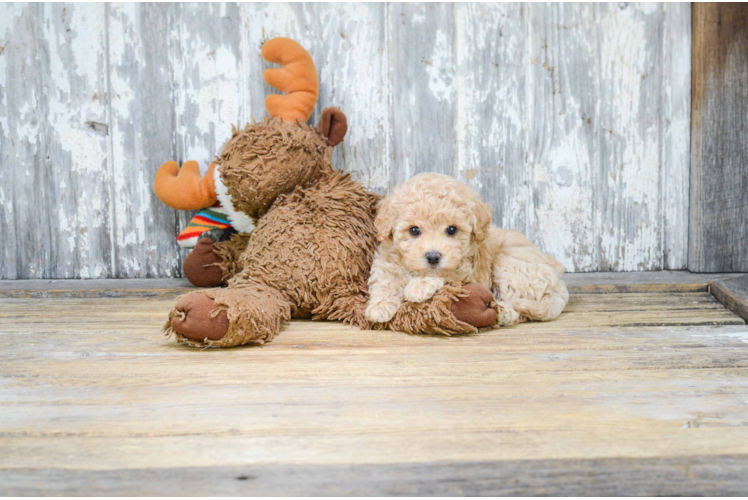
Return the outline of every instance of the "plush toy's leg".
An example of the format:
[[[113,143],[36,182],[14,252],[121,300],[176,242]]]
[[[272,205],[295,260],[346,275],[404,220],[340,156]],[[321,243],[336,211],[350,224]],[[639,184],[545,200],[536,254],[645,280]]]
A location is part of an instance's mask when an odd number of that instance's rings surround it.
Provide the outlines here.
[[[291,318],[291,304],[275,289],[259,284],[249,284],[239,288],[215,288],[193,293],[180,297],[164,328],[166,334],[175,334],[179,342],[185,342],[197,346],[226,347],[247,344],[261,344],[273,339],[278,332],[281,324]]]
[[[371,324],[365,317],[364,313],[366,309],[368,301],[367,285],[363,284],[353,285],[332,291],[328,296],[327,302],[321,305],[312,311],[312,318],[341,321],[358,327],[364,329],[370,328]]]
[[[216,243],[208,237],[200,239],[195,247],[185,259],[183,266],[184,274],[193,285],[200,287],[214,287],[225,283],[240,270],[238,264],[239,256],[246,249],[250,235],[249,233],[233,234],[230,240]]]
[[[212,239],[206,237],[199,240],[193,249],[183,262],[183,271],[186,278],[194,285],[200,287],[210,287],[219,286],[223,281],[223,273],[218,264],[222,259],[214,252],[214,243]]]
[[[469,283],[462,286],[462,292],[468,295],[461,297],[456,301],[452,302],[451,311],[456,318],[477,328],[481,328],[494,326],[502,315],[501,305],[496,303],[496,300],[490,290],[484,286],[477,283]]]
[[[450,335],[476,332],[478,328],[495,326],[500,308],[490,290],[474,282],[461,287],[457,284],[448,285],[440,289],[430,300],[420,303],[404,303],[389,323],[372,324],[364,317],[368,301],[368,294],[365,285],[342,287],[331,292],[327,302],[313,311],[313,319],[322,319],[343,321],[363,329],[374,328],[383,328],[410,333],[439,334]]]
[[[168,325],[177,335],[193,341],[219,341],[225,336],[229,328],[229,322],[226,310],[216,305],[215,301],[204,293],[196,292],[180,297],[174,309],[170,315]]]
[[[477,329],[494,325],[499,308],[490,291],[481,285],[472,283],[462,287],[457,284],[449,284],[440,289],[431,299],[423,303],[405,302],[387,325],[379,324],[374,327],[386,327],[392,330],[402,331],[407,333],[438,334],[449,335],[456,334],[475,333]]]
[[[242,232],[233,234],[229,240],[215,243],[214,247],[214,251],[220,258],[222,262],[218,265],[222,272],[223,282],[226,283],[231,278],[242,270],[240,263],[240,257],[248,246],[251,233]]]

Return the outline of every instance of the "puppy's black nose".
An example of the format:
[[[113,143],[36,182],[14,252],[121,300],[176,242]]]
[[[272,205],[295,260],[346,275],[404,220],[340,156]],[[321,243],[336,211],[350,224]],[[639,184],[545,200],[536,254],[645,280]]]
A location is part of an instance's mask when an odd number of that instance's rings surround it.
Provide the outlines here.
[[[442,254],[438,252],[432,252],[425,253],[425,257],[430,266],[437,266],[440,261]]]

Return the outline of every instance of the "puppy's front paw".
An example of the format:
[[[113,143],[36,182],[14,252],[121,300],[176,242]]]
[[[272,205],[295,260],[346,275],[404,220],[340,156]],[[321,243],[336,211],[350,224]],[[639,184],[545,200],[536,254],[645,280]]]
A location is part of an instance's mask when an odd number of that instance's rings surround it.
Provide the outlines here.
[[[519,323],[521,319],[519,314],[513,307],[510,303],[500,301],[498,302],[499,308],[499,322],[500,326],[511,326]]]
[[[403,297],[409,302],[421,303],[431,298],[445,284],[443,278],[431,277],[419,277],[410,280],[403,292]]]
[[[392,319],[400,306],[400,301],[391,300],[389,301],[384,301],[374,304],[370,303],[365,312],[366,319],[374,323],[386,323]]]

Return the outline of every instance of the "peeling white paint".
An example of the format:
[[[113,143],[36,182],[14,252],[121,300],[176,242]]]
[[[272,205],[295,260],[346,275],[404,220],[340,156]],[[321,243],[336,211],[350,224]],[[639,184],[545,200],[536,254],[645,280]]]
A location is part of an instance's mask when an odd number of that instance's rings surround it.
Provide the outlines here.
[[[174,239],[193,214],[175,212],[157,201],[151,189],[154,172],[163,161],[195,159],[204,171],[230,134],[230,125],[265,116],[264,99],[272,91],[262,80],[261,44],[273,36],[289,36],[309,48],[320,74],[320,99],[311,121],[316,122],[323,107],[340,106],[348,117],[349,133],[334,155],[335,164],[381,194],[419,171],[452,173],[478,190],[494,207],[495,223],[522,231],[572,271],[678,269],[686,264],[690,130],[690,8],[679,4],[457,4],[276,4],[41,4],[0,4],[0,169],[13,183],[0,184],[0,228],[9,242],[1,250],[0,278],[47,277],[148,277],[180,275],[183,256]]]
[[[660,147],[661,133],[659,122],[660,82],[661,63],[658,56],[661,52],[661,38],[652,38],[662,24],[662,10],[630,4],[625,7],[599,4],[601,63],[601,77],[600,146],[601,162],[607,177],[600,180],[606,207],[599,212],[601,259],[601,269],[634,271],[662,268],[661,177]]]
[[[663,223],[662,235],[664,255],[664,264],[667,269],[685,269],[687,265],[687,255],[690,170],[683,165],[690,165],[691,89],[691,12],[690,4],[672,4],[663,9],[663,50],[664,61],[663,72],[664,96],[661,125],[663,127],[661,140],[663,165],[662,200],[661,216]]]
[[[77,255],[81,262],[62,273],[61,277],[79,277],[102,278],[108,275],[109,269],[103,270],[103,274],[96,274],[97,265],[104,257],[101,246],[108,238],[109,229],[106,218],[101,218],[107,211],[108,176],[106,168],[107,156],[105,133],[100,132],[107,122],[104,86],[101,77],[104,69],[105,21],[103,5],[90,5],[45,6],[44,37],[49,43],[50,81],[48,87],[47,102],[48,110],[47,117],[57,160],[48,164],[56,176],[74,175],[74,181],[69,185],[64,181],[57,183],[59,203],[56,208],[58,236],[62,239],[58,258],[65,259],[64,255]]]
[[[428,86],[431,93],[436,99],[442,101],[446,100],[449,101],[453,100],[456,87],[456,80],[453,62],[454,58],[452,48],[451,40],[448,40],[447,35],[444,30],[437,30],[432,53],[429,61],[426,62],[426,70],[429,77]]]

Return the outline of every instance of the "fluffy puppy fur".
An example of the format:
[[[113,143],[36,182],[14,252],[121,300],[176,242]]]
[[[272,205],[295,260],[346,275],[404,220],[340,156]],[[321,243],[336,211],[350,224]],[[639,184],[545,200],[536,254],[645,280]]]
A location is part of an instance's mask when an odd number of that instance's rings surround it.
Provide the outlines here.
[[[379,245],[374,259],[369,281],[370,298],[365,314],[367,319],[376,323],[388,322],[404,301],[420,303],[426,301],[447,283],[479,283],[490,289],[499,303],[500,311],[496,321],[503,326],[528,320],[547,321],[558,317],[568,301],[568,291],[560,276],[565,270],[556,259],[541,252],[520,233],[493,226],[490,206],[480,201],[478,195],[466,185],[449,176],[430,173],[417,175],[394,190],[391,196],[381,201],[375,223]]]

